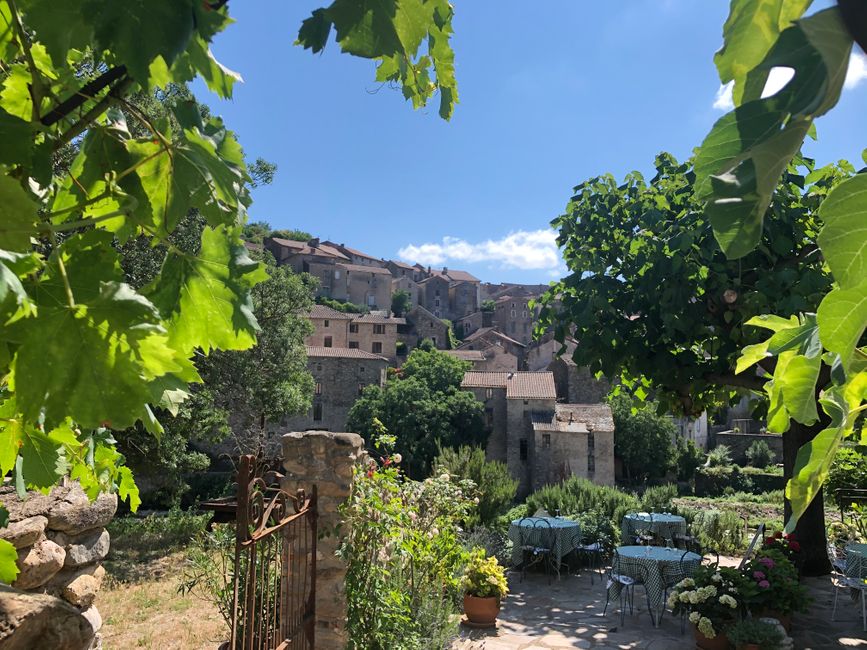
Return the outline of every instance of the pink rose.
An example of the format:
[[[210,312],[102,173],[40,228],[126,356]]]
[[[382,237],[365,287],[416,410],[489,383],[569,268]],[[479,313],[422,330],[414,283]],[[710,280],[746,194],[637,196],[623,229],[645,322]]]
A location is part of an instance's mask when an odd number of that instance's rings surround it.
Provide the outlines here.
[[[762,580],[766,577],[764,572],[759,571],[755,571],[753,574],[754,579],[758,580]]]
[[[766,580],[763,580],[758,583],[758,586],[761,588],[766,589],[770,587],[770,583]]]

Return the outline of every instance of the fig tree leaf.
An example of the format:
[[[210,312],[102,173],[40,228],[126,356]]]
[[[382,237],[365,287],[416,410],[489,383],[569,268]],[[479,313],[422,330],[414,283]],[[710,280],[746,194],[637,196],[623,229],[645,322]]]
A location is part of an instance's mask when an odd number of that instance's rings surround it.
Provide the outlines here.
[[[829,472],[837,451],[844,436],[844,430],[840,427],[832,427],[823,430],[798,450],[792,478],[788,481],[785,492],[787,497],[791,503],[792,515],[786,526],[787,532],[792,532],[798,520],[818,493]]]
[[[840,355],[844,364],[848,363],[867,326],[867,275],[860,284],[848,289],[835,288],[824,297],[818,308],[817,317],[819,328],[819,335],[825,348]]]
[[[819,207],[819,215],[825,224],[818,236],[818,242],[824,257],[830,267],[836,281],[844,288],[850,288],[862,282],[867,276],[867,173],[860,173],[842,182],[831,191]]]

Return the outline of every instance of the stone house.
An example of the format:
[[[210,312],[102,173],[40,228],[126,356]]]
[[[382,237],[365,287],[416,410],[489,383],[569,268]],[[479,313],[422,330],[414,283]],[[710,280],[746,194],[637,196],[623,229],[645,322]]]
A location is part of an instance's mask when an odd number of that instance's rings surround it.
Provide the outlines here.
[[[558,398],[563,402],[574,404],[595,404],[603,401],[610,391],[610,383],[604,378],[597,379],[592,375],[587,367],[578,367],[571,358],[564,356],[555,359],[549,364],[548,369],[553,374]]]
[[[526,353],[526,357],[527,369],[531,371],[550,370],[549,366],[556,358],[561,357],[570,359],[578,343],[573,338],[567,338],[565,343],[565,350],[560,354],[561,349],[563,349],[564,345],[554,339],[553,331],[548,331],[539,338],[533,340],[527,344]]]
[[[413,266],[403,262],[394,260],[388,260],[385,264],[388,269],[396,279],[405,277],[417,283],[419,281],[425,277],[424,275],[417,265]]]
[[[305,338],[305,345],[329,348],[348,348],[349,323],[359,314],[343,313],[323,305],[315,305],[308,316],[315,331]]]
[[[386,261],[372,256],[355,249],[346,246],[342,243],[337,243],[326,240],[322,243],[337,250],[348,258],[351,264],[362,266],[369,266],[381,268],[386,268]]]
[[[319,280],[320,285],[315,295],[331,297],[334,286],[334,274],[335,264],[339,262],[349,263],[350,259],[338,250],[326,244],[322,244],[318,238],[304,242],[279,238],[267,237],[264,241],[264,247],[273,254],[278,265],[289,265],[295,273],[308,273]]]
[[[529,297],[541,295],[550,287],[548,285],[540,284],[497,283],[480,283],[480,296],[482,301],[491,300],[495,301],[504,296],[508,295],[518,297]]]
[[[406,319],[389,316],[391,315],[372,313],[361,315],[357,315],[349,322],[348,329],[347,348],[364,351],[387,358],[390,362],[395,363],[397,358],[397,352],[398,328],[406,324]]]
[[[345,263],[335,263],[333,273],[334,277],[331,293],[332,297],[359,305],[365,306],[373,310],[390,310],[392,289],[391,285],[392,279],[391,273],[385,268]]]
[[[459,338],[463,339],[483,327],[492,327],[492,312],[475,311],[454,321],[455,334]]]
[[[414,306],[419,304],[420,298],[420,290],[418,284],[409,276],[402,276],[400,277],[393,277],[391,284],[391,293],[393,298],[395,293],[399,290],[403,290],[408,292],[410,296],[410,302],[407,308],[407,312]]]
[[[446,350],[449,346],[448,327],[442,320],[420,305],[415,305],[406,315],[405,324],[398,327],[398,339],[405,344],[407,353],[419,345],[425,339],[430,339],[437,349]]]
[[[517,365],[520,370],[525,369],[525,352],[526,346],[522,343],[504,334],[496,329],[491,327],[487,327],[478,330],[464,339],[458,349],[467,349],[484,350],[492,345],[496,345],[502,348],[517,359]]]
[[[445,352],[461,359],[473,362],[473,370],[484,371],[514,372],[518,370],[518,361],[516,357],[505,350],[500,346],[492,344],[481,350],[467,349],[448,350]]]
[[[614,476],[613,445],[613,422],[607,405],[558,405],[552,372],[490,372],[470,371],[465,374],[461,387],[472,392],[484,405],[486,424],[489,434],[486,452],[489,459],[505,462],[515,480],[519,480],[518,497],[522,498],[545,484],[573,475],[585,476],[599,483],[613,484]],[[603,416],[607,410],[608,420]]]
[[[423,307],[438,318],[447,318],[449,311],[449,281],[444,277],[440,275],[432,275],[418,282],[418,286],[420,292],[418,304]]]
[[[529,306],[530,296],[519,297],[508,295],[497,299],[493,319],[493,323],[500,331],[525,344],[529,343],[532,339],[534,325],[537,315],[537,309]]]
[[[349,411],[367,385],[383,385],[389,360],[384,357],[357,349],[307,346],[308,367],[314,379],[314,393],[311,407],[307,413],[283,419],[279,425],[279,432],[309,430],[313,429],[342,432],[347,430],[346,424]]]
[[[487,370],[485,366],[486,358],[483,352],[475,350],[445,350],[445,353],[455,358],[472,363],[472,370]]]

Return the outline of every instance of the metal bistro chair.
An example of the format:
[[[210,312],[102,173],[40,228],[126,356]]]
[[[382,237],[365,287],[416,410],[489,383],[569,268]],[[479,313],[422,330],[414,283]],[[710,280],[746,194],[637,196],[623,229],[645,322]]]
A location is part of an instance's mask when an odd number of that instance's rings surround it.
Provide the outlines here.
[[[606,585],[606,601],[602,616],[605,616],[609,602],[610,593],[609,589],[612,584],[616,583],[620,585],[620,598],[621,626],[625,621],[625,604],[629,605],[630,615],[634,613],[634,596],[635,586],[640,585],[644,587],[647,600],[647,605],[652,623],[655,627],[655,621],[646,586],[647,576],[647,568],[638,561],[623,561],[623,557],[615,550],[613,555],[611,567],[607,575],[608,581]],[[627,571],[636,575],[627,575]]]
[[[667,603],[670,590],[674,588],[680,581],[693,575],[695,570],[701,562],[691,561],[687,560],[687,556],[691,551],[686,549],[682,554],[677,564],[669,563],[663,563],[661,572],[664,586],[663,603]],[[686,610],[683,610],[680,615],[681,621],[681,634],[685,634],[685,623],[687,616]],[[663,607],[660,617],[660,622],[664,614],[665,608]]]
[[[702,550],[698,553],[701,557],[700,565],[705,565],[719,567],[720,563],[720,554],[716,549],[708,548]]]
[[[739,570],[743,569],[750,560],[758,545],[764,537],[765,531],[765,524],[761,523],[758,527],[745,553],[745,554],[737,568]]]
[[[580,561],[582,558],[586,559],[587,565],[590,573],[591,585],[594,585],[594,575],[597,569],[601,571],[603,568],[603,562],[605,551],[605,546],[598,540],[586,544],[580,532],[573,535],[571,546]]]
[[[857,590],[860,596],[862,619],[862,629],[867,633],[867,581],[861,577],[865,569],[863,558],[859,558],[856,576],[847,575],[847,557],[845,549],[841,549],[829,543],[827,547],[829,560],[832,566],[831,580],[834,591],[834,602],[832,611],[831,620],[835,621],[837,602],[840,590]]]
[[[656,536],[653,530],[653,517],[652,513],[648,513],[648,521],[644,520],[639,513],[633,513],[637,516],[635,520],[630,520],[630,525],[636,545],[652,545]]]
[[[551,579],[550,571],[554,562],[553,548],[554,544],[554,532],[550,522],[545,519],[537,519],[526,517],[519,521],[519,526],[521,533],[522,565],[521,581],[523,581],[527,567],[543,562],[546,568],[550,585]],[[557,567],[558,576],[559,578],[559,567]]]

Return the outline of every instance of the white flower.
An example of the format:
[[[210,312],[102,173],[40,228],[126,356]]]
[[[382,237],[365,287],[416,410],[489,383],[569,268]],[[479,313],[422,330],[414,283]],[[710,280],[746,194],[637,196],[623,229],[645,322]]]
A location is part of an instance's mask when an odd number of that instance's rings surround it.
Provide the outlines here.
[[[716,573],[710,578],[715,582],[721,582],[723,578],[721,574],[720,573]]]
[[[473,499],[473,503],[477,505],[479,504],[479,499],[480,498],[476,497]]]
[[[448,482],[450,478],[450,477],[448,473],[444,473],[440,475],[439,479],[443,481]]]
[[[698,630],[706,637],[709,639],[716,637],[716,632],[713,627],[712,623],[709,618],[705,617],[701,617],[697,625]]]
[[[698,623],[702,615],[698,612],[691,612],[689,615],[689,619],[691,623],[696,624]]]
[[[399,465],[402,461],[402,455],[398,453],[397,453],[392,456],[392,458],[394,463]]]
[[[737,606],[737,601],[730,595],[725,594],[719,597],[719,602],[724,605],[727,605],[734,610]]]

